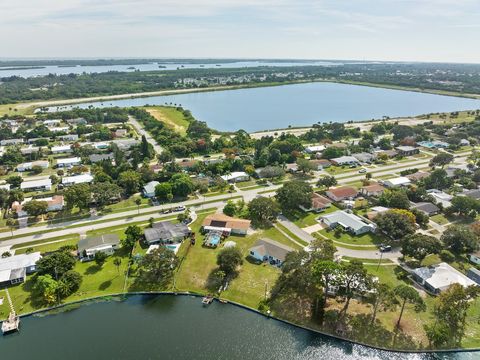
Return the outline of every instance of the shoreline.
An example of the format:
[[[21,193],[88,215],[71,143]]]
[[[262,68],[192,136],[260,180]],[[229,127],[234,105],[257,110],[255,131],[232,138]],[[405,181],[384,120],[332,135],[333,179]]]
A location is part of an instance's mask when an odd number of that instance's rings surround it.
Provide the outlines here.
[[[286,320],[274,315],[268,315],[256,309],[235,301],[225,299],[228,304],[238,307],[264,317],[268,319],[272,319],[299,329],[306,330],[332,339],[349,343],[352,345],[358,345],[374,349],[391,353],[414,354],[446,354],[453,353],[480,352],[480,347],[476,348],[443,349],[435,350],[424,349],[420,350],[407,350],[387,348],[371,345],[328,333]],[[137,296],[187,296],[200,298],[206,295],[197,292],[181,291],[176,292],[172,291],[135,291],[137,292],[117,293],[103,295],[72,301],[46,308],[23,314],[19,314],[19,318],[26,318],[40,314],[51,315],[61,314],[61,312],[49,314],[48,313],[75,305],[86,305],[102,300],[106,302],[111,302],[115,298],[123,297],[122,301],[128,297]],[[220,297],[214,297],[215,301],[219,302]]]

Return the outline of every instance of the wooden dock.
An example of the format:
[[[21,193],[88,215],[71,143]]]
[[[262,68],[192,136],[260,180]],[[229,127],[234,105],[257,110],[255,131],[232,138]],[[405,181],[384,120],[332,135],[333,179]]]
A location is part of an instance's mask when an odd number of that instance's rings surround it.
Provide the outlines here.
[[[13,306],[8,289],[5,289],[10,308],[10,312],[9,316],[6,320],[2,322],[1,330],[4,335],[14,332],[18,331],[19,330],[20,322],[20,317],[16,315],[16,313]]]

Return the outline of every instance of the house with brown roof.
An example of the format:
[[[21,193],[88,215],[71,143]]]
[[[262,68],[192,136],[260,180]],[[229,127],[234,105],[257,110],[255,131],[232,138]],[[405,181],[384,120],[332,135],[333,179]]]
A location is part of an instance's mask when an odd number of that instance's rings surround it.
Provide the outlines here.
[[[348,199],[352,199],[356,197],[358,195],[358,191],[354,188],[353,187],[343,186],[345,187],[340,187],[327,190],[326,193],[327,196],[334,201],[340,201]]]
[[[308,209],[302,206],[303,205],[298,206],[304,211],[308,212],[312,211],[317,213],[322,211],[326,209],[331,206],[332,200],[315,192],[313,193],[312,194],[312,206]]]
[[[407,178],[412,182],[416,182],[429,176],[430,174],[431,173],[420,171],[418,171],[415,173],[404,176]]]
[[[361,187],[360,189],[360,193],[365,196],[370,197],[376,197],[381,195],[385,189],[383,186],[377,183],[372,183],[372,184],[365,186]]]
[[[329,160],[325,159],[316,159],[314,160],[310,160],[309,163],[316,167],[314,168],[319,171],[330,166],[331,166],[331,162]]]
[[[251,222],[250,220],[235,218],[228,216],[224,214],[216,213],[207,216],[202,223],[202,227],[204,231],[220,231],[224,233],[228,233],[244,235],[246,234],[250,226]]]

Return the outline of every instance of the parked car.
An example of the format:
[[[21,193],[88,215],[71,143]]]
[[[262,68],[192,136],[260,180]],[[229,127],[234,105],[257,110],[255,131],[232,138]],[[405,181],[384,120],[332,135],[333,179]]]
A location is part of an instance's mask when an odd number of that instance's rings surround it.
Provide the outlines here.
[[[381,253],[382,252],[390,252],[392,249],[393,248],[389,245],[380,245],[379,249]]]
[[[182,211],[186,210],[186,207],[184,206],[179,206],[175,208],[174,211]]]
[[[367,171],[367,169],[363,168],[358,171],[358,172],[363,174],[364,173],[368,172]]]

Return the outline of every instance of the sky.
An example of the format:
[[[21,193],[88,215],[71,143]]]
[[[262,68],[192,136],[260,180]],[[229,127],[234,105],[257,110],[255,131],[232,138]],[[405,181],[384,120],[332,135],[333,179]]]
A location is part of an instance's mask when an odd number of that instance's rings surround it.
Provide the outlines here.
[[[480,0],[238,0],[0,0],[0,58],[33,57],[37,58],[160,57],[205,58],[254,58],[333,59],[412,61],[463,62],[480,63]]]

